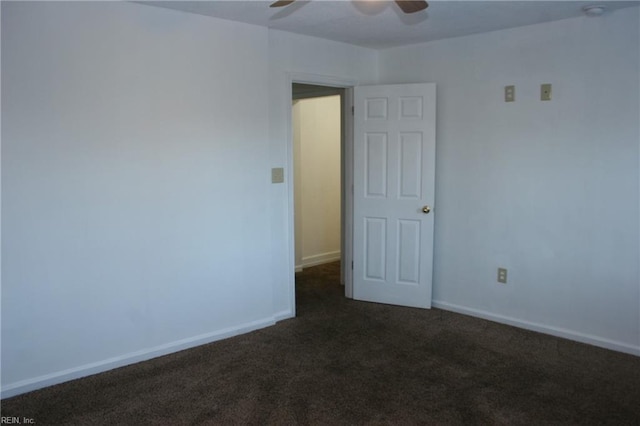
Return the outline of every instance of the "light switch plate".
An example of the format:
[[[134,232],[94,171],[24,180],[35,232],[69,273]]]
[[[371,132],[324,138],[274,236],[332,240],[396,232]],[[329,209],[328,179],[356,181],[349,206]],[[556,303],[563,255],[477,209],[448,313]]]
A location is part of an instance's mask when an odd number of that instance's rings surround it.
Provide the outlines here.
[[[549,101],[551,100],[552,90],[552,85],[550,84],[542,84],[541,86],[541,90],[540,94],[541,98],[540,97],[541,101]]]
[[[510,86],[505,86],[504,89],[505,102],[514,102],[515,100],[515,86],[513,85],[508,85]]]
[[[284,181],[284,169],[282,168],[272,168],[271,173],[272,184],[273,183],[283,183]]]

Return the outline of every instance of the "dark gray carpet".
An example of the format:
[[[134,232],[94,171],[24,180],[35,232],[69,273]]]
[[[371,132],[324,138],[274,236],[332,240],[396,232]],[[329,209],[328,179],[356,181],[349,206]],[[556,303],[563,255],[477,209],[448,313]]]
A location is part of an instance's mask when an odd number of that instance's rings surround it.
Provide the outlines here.
[[[1,401],[2,415],[34,418],[38,425],[100,425],[299,424],[335,425],[488,424],[583,424],[640,425],[640,358],[440,310],[421,310],[345,300],[339,281],[339,264],[330,264],[304,270],[297,278],[298,317],[262,330]]]

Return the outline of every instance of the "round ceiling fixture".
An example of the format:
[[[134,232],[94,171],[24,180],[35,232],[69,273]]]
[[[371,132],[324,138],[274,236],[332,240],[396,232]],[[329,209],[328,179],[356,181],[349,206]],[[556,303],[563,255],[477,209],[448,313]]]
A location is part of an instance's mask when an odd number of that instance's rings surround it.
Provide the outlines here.
[[[600,16],[605,13],[606,9],[605,6],[599,5],[587,5],[589,6],[584,6],[582,9],[585,14],[586,15],[592,17]]]

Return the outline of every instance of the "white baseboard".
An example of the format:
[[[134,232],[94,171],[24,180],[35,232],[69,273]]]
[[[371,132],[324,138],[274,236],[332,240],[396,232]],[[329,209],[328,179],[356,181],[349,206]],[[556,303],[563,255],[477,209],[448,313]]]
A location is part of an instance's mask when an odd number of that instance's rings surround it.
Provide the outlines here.
[[[303,265],[295,265],[295,271],[296,273],[301,272],[302,272],[303,268]]]
[[[302,268],[310,267],[341,260],[341,253],[342,252],[338,251],[331,252],[325,253],[304,257],[302,259]]]
[[[73,368],[21,381],[2,387],[1,394],[2,399],[50,386],[92,375],[176,352],[242,334],[273,325],[276,321],[290,317],[290,312],[280,312],[273,317],[251,322],[241,325],[189,338],[134,352]]]
[[[296,317],[295,316],[291,311],[287,310],[274,314],[274,318],[276,322]]]
[[[633,355],[640,356],[640,346],[635,346],[624,343],[602,338],[595,336],[577,332],[571,330],[539,324],[510,317],[500,315],[485,311],[475,309],[440,301],[432,300],[432,307],[480,318],[517,327],[563,338],[608,349]]]

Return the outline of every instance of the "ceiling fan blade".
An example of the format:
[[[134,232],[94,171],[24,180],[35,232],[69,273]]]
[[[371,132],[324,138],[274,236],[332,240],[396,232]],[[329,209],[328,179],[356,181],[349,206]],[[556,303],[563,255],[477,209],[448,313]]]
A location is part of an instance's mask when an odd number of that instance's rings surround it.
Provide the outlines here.
[[[426,9],[428,5],[427,1],[421,0],[412,1],[406,0],[396,0],[397,4],[404,13],[409,14],[417,12]]]
[[[280,0],[270,4],[270,7],[281,7],[286,6],[294,2],[296,0]]]

